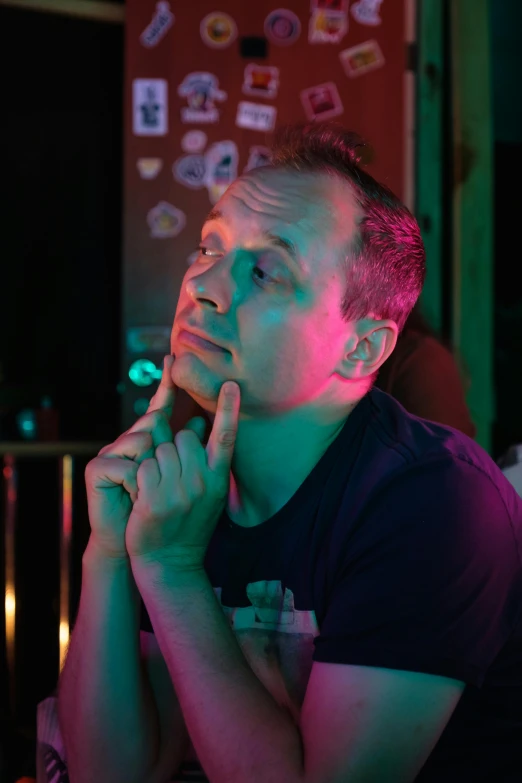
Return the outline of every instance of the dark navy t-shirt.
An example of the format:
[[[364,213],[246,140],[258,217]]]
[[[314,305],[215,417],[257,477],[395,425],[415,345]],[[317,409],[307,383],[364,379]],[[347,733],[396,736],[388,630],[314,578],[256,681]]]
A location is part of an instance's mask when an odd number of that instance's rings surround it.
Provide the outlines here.
[[[489,456],[468,437],[455,430],[409,415],[392,397],[374,388],[356,407],[335,440],[288,503],[270,519],[253,528],[240,527],[223,512],[208,549],[205,566],[217,598],[251,667],[275,699],[298,719],[313,661],[371,666],[436,674],[461,680],[467,685],[452,717],[416,780],[420,783],[506,783],[522,780],[522,501]],[[142,604],[142,630],[153,630]]]

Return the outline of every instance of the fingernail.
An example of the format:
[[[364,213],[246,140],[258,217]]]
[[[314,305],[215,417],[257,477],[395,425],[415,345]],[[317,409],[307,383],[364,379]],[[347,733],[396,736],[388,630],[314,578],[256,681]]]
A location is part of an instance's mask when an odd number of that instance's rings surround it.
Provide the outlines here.
[[[224,393],[227,395],[234,395],[236,394],[238,389],[238,385],[234,382],[228,382],[224,383]]]

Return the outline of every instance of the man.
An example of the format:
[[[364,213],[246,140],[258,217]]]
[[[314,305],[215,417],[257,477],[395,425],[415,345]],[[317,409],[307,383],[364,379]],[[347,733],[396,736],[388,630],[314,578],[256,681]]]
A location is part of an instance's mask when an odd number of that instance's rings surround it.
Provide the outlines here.
[[[197,758],[211,783],[356,783],[360,781],[515,781],[522,772],[522,633],[521,502],[491,459],[465,435],[409,415],[396,401],[372,386],[420,292],[424,277],[424,252],[417,224],[405,206],[357,166],[353,137],[333,126],[318,125],[288,130],[275,147],[272,165],[249,172],[230,187],[203,225],[200,256],[185,275],[172,331],[172,357],[166,357],[162,382],[147,414],[89,464],[86,474],[92,533],[84,557],[80,607],[59,690],[59,715],[72,783],[163,783],[187,761]],[[214,419],[206,446],[202,419],[193,419],[173,440],[169,424],[176,387],[183,389]]]

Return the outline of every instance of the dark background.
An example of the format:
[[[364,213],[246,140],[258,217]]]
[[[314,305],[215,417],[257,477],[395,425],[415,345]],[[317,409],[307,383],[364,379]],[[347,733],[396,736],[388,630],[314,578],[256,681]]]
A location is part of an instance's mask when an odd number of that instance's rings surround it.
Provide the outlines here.
[[[24,11],[0,6],[1,139],[0,216],[0,439],[12,436],[14,411],[25,406],[37,407],[43,395],[49,395],[60,412],[60,434],[63,439],[111,441],[120,433],[119,381],[122,166],[123,26]],[[522,317],[522,290],[518,284],[521,255],[517,240],[522,204],[522,105],[520,100],[522,5],[516,0],[494,0],[491,17],[495,143],[495,313],[494,359],[497,412],[493,435],[493,458],[497,458],[513,443],[522,443],[521,375]],[[55,689],[58,665],[58,479],[55,462],[30,460],[20,473],[17,551],[17,666],[21,697],[16,716],[8,715],[5,664],[0,658],[0,715],[6,768],[0,770],[0,782],[34,772],[35,705]],[[83,485],[84,460],[75,461],[75,563],[84,549],[88,534]],[[72,611],[76,612],[80,575],[78,567],[72,577]]]

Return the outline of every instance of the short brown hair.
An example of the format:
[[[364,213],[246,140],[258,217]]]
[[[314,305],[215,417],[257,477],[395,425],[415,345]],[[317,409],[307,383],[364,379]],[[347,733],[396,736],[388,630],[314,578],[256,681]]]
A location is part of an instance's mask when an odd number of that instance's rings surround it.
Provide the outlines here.
[[[271,165],[276,168],[285,168],[316,173],[326,173],[349,181],[357,202],[363,213],[356,236],[347,252],[346,267],[346,291],[341,303],[341,312],[346,321],[362,319],[371,313],[380,318],[393,320],[401,331],[421,292],[425,277],[425,251],[418,224],[409,210],[388,188],[378,182],[360,166],[360,151],[366,146],[360,137],[335,123],[313,123],[282,127],[276,134],[271,152]]]

